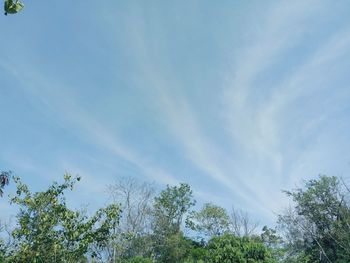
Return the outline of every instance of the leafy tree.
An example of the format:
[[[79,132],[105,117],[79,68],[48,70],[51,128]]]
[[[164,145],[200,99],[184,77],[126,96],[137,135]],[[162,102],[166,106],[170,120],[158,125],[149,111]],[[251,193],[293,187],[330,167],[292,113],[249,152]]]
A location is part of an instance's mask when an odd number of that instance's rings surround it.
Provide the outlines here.
[[[205,242],[202,239],[200,242],[189,239],[188,240],[190,244],[189,254],[188,252],[186,259],[183,261],[186,263],[204,263],[204,260],[206,260],[207,252],[207,250]]]
[[[0,197],[2,197],[3,193],[3,188],[10,183],[9,182],[11,176],[11,172],[7,171],[2,171],[4,172],[0,172]]]
[[[291,257],[297,257],[304,254],[312,262],[347,262],[350,257],[350,212],[348,198],[345,194],[338,179],[334,177],[321,176],[317,179],[306,182],[305,189],[299,188],[293,191],[285,191],[293,200],[296,205],[279,217],[280,226],[284,229],[287,242]]]
[[[122,263],[151,263],[155,262],[153,260],[149,258],[145,258],[140,256],[136,256],[136,257],[122,261]]]
[[[172,263],[183,262],[188,256],[192,247],[192,242],[184,237],[183,233],[180,231],[178,232],[170,235],[165,238],[162,244],[157,248],[162,248],[157,250],[161,252],[158,258],[158,262],[167,262]]]
[[[216,263],[229,263],[233,262],[242,263],[272,263],[276,261],[273,258],[269,249],[264,246],[263,243],[259,242],[255,239],[248,237],[238,237],[231,234],[225,234],[222,236],[213,238],[209,241],[208,246],[207,262]]]
[[[270,228],[266,226],[264,226],[260,235],[260,238],[263,244],[268,248],[269,248],[272,254],[273,258],[277,259],[277,260],[281,261],[284,259],[285,251],[283,244],[283,240],[281,236],[278,234],[276,229]]]
[[[4,262],[5,260],[5,254],[6,252],[4,242],[0,237],[0,262]]]
[[[116,252],[115,245],[119,235],[115,230],[119,224],[121,210],[118,204],[111,204],[106,207],[98,210],[93,218],[98,220],[96,224],[98,226],[94,230],[92,234],[94,235],[93,242],[90,246],[90,252],[93,257],[104,261],[111,262],[116,262],[117,257]]]
[[[225,209],[219,206],[207,202],[199,212],[194,212],[191,217],[191,219],[187,221],[188,225],[194,230],[199,231],[203,233],[208,237],[220,236],[229,230],[229,217]]]
[[[179,260],[186,255],[180,253],[179,247],[186,247],[187,242],[184,242],[183,235],[180,230],[184,217],[195,203],[190,186],[183,183],[179,186],[172,186],[174,187],[167,186],[166,189],[161,192],[159,196],[155,198],[154,210],[153,235],[155,257],[161,262],[182,262]]]
[[[19,12],[24,8],[24,4],[18,0],[12,1],[14,0],[4,0],[4,9],[5,15],[10,14],[14,14]]]
[[[22,183],[19,178],[14,178],[17,188],[16,195],[11,198],[11,202],[19,206],[20,210],[17,216],[18,225],[12,232],[15,241],[15,245],[12,250],[7,252],[6,261],[12,262],[85,262],[88,255],[89,249],[93,244],[100,245],[110,234],[110,219],[119,217],[119,207],[114,205],[108,206],[107,208],[98,210],[95,215],[89,218],[82,212],[70,210],[66,205],[64,193],[67,189],[72,189],[75,183],[80,180],[80,177],[73,178],[66,173],[63,184],[54,183],[44,192],[33,193],[29,190],[28,186]]]
[[[17,216],[17,224],[13,230],[0,231],[10,233],[12,238],[0,239],[0,262],[69,262],[151,263],[149,262],[183,263],[226,262],[249,263],[310,263],[319,262],[346,263],[350,257],[350,215],[349,198],[350,190],[345,183],[334,177],[321,176],[319,179],[306,182],[305,187],[285,192],[294,200],[294,206],[289,208],[283,215],[279,216],[279,226],[283,231],[282,238],[275,229],[265,226],[259,236],[254,235],[256,224],[249,219],[246,213],[235,209],[229,216],[225,209],[210,203],[205,204],[200,211],[192,213],[191,209],[195,202],[189,185],[168,186],[153,200],[153,190],[147,185],[138,183],[131,178],[110,187],[114,203],[98,210],[91,216],[87,216],[86,212],[72,210],[67,207],[65,197],[66,191],[71,190],[80,178],[65,174],[63,184],[53,183],[46,191],[33,193],[18,177],[12,179],[17,188],[15,195],[11,197],[11,203],[20,207]],[[199,242],[195,239],[185,236],[183,227],[186,218],[186,225],[210,238],[208,242],[204,238]],[[1,191],[11,177],[9,172],[2,172],[0,181]]]
[[[155,217],[154,228],[155,232],[162,234],[171,234],[179,232],[182,223],[185,215],[189,210],[195,203],[192,192],[191,187],[187,184],[181,183],[180,186],[172,186],[174,187],[167,186],[166,189],[161,192],[159,196],[155,198],[154,211],[154,219]]]

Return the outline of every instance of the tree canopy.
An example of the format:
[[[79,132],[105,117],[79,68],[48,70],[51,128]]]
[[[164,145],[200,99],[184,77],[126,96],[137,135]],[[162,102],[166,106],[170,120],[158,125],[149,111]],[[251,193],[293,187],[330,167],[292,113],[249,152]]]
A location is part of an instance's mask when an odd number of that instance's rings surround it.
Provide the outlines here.
[[[18,0],[12,1],[14,0],[4,0],[4,14],[6,15],[11,14],[15,14],[19,12],[24,8],[24,4],[20,1]]]
[[[11,172],[3,171],[4,172],[0,172],[0,197],[4,196],[3,195],[3,188],[10,183],[9,182],[11,176]]]
[[[140,183],[131,178],[127,178],[107,187],[114,200],[89,216],[85,210],[73,210],[67,204],[66,195],[67,191],[72,191],[81,178],[65,174],[62,183],[54,182],[44,191],[32,192],[30,187],[9,172],[1,172],[1,190],[11,180],[17,190],[10,196],[10,204],[19,207],[14,227],[4,227],[0,223],[0,262],[71,262],[148,263],[152,262],[215,263],[235,262],[240,263],[312,263],[316,262],[339,263],[349,262],[350,254],[350,227],[349,188],[340,178],[323,176],[306,182],[304,187],[284,192],[293,200],[293,205],[280,215],[277,228],[264,226],[260,232],[256,230],[256,224],[249,218],[247,213],[234,209],[230,216],[224,208],[211,203],[205,203],[199,211],[195,210],[195,201],[191,187],[184,183],[174,186],[168,186],[157,194],[150,184]]]
[[[279,219],[280,226],[284,229],[288,244],[290,254],[300,258],[301,255],[307,258],[311,262],[315,262],[319,260],[322,262],[349,262],[350,256],[350,217],[349,194],[345,184],[341,184],[341,181],[335,177],[320,176],[319,178],[306,182],[305,188],[299,188],[292,191],[286,191],[286,194],[293,199],[295,205],[287,210],[285,214],[281,215]]]

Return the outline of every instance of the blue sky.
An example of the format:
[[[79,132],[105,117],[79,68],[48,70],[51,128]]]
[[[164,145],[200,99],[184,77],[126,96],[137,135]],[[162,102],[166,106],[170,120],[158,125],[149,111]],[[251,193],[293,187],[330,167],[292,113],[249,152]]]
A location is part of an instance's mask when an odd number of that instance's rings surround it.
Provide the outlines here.
[[[348,176],[350,171],[350,86],[350,19],[350,5],[348,1],[163,1],[24,1],[27,7],[21,14],[0,17],[0,31],[2,35],[0,58],[0,166],[1,170],[12,170],[36,190],[42,190],[54,180],[60,180],[65,171],[82,176],[82,182],[71,196],[74,204],[88,204],[93,208],[107,203],[106,185],[125,175],[156,183],[160,189],[166,185],[185,181],[191,185],[198,203],[213,202],[228,208],[234,206],[245,210],[261,222],[274,222],[277,214],[289,203],[281,191],[301,184],[302,180],[314,178],[320,174]],[[8,217],[12,211],[4,199],[0,199],[0,218]]]

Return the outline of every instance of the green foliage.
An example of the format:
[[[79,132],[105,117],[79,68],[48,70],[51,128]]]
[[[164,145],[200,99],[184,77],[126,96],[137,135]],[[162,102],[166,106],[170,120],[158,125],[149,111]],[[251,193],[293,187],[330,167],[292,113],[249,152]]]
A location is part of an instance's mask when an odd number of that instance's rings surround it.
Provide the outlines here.
[[[313,261],[309,258],[311,258],[311,255],[306,254],[303,252],[302,252],[295,255],[289,255],[281,262],[286,263],[313,263],[316,261]]]
[[[275,262],[271,255],[270,251],[261,243],[251,238],[245,237],[237,237],[230,234],[226,234],[219,237],[215,237],[208,242],[208,248],[207,261],[213,263],[229,263],[233,262],[242,263],[271,263]]]
[[[151,263],[155,262],[153,260],[149,258],[145,258],[140,256],[136,256],[136,257],[126,260],[122,261],[122,263]]]
[[[320,176],[320,179],[307,181],[304,189],[299,188],[291,192],[286,192],[293,200],[295,204],[294,208],[283,215],[279,216],[279,223],[286,231],[289,250],[292,257],[303,255],[312,262],[319,260],[327,262],[346,262],[350,257],[350,210],[347,202],[348,198],[344,193],[340,184],[339,180],[335,177]]]
[[[5,254],[6,252],[4,242],[0,237],[0,262],[4,262],[5,260]]]
[[[85,212],[69,209],[66,204],[65,193],[73,188],[80,178],[65,174],[63,184],[54,182],[46,191],[33,193],[19,178],[13,178],[17,192],[10,198],[11,203],[19,207],[15,226],[11,233],[11,237],[5,240],[0,238],[0,262],[8,263],[27,262],[87,262],[140,263],[162,262],[171,263],[224,263],[228,262],[243,263],[302,263],[325,262],[342,263],[349,262],[350,254],[350,227],[349,190],[345,184],[342,186],[337,178],[322,176],[318,179],[309,181],[301,188],[285,193],[293,199],[295,205],[279,218],[279,228],[285,231],[282,239],[276,229],[264,227],[260,235],[239,236],[240,231],[232,231],[232,226],[236,226],[236,230],[240,230],[240,222],[248,222],[247,216],[241,217],[237,213],[229,217],[225,209],[210,203],[204,205],[199,212],[190,211],[195,203],[190,185],[168,186],[151,202],[150,191],[135,191],[133,181],[124,188],[126,195],[125,216],[122,226],[120,220],[122,213],[120,205],[116,203],[100,209],[90,217]],[[184,235],[184,218],[192,231],[191,236],[205,233],[205,237],[199,242]],[[0,190],[8,183],[9,173],[1,173]],[[131,193],[141,193],[141,198],[132,199]],[[243,225],[243,229],[247,229],[248,224]]]
[[[189,263],[195,262],[198,263],[204,262],[204,261],[206,258],[207,254],[207,250],[206,245],[204,242],[204,241],[199,242],[191,240],[188,239],[190,247],[187,256],[184,261],[184,262]]]
[[[179,231],[183,220],[184,216],[195,203],[192,192],[191,187],[187,184],[181,183],[180,186],[172,186],[174,187],[167,186],[166,189],[161,192],[159,196],[155,198],[154,214],[156,221],[156,231],[159,231],[163,233],[175,233]]]
[[[11,176],[11,172],[9,171],[2,171],[4,172],[0,172],[0,197],[2,197],[3,193],[3,188],[10,183],[9,182]]]
[[[72,190],[75,183],[80,180],[80,177],[73,178],[66,173],[63,184],[53,183],[46,191],[42,192],[33,193],[29,190],[28,186],[22,183],[19,178],[15,178],[15,183],[17,187],[16,195],[11,198],[11,202],[19,206],[20,210],[17,216],[18,226],[13,230],[12,234],[15,241],[15,246],[6,259],[10,262],[84,262],[88,253],[89,248],[93,243],[98,245],[110,235],[110,219],[119,218],[119,207],[113,205],[104,209],[100,209],[95,215],[89,218],[81,212],[71,210],[66,206],[66,202],[64,196],[64,192],[68,189]]]
[[[265,246],[271,251],[273,258],[281,260],[283,259],[285,252],[285,250],[283,246],[283,241],[282,237],[277,234],[277,230],[264,226],[262,230],[262,232],[260,236],[260,239]]]
[[[191,229],[196,231],[203,232],[207,236],[212,237],[221,235],[229,230],[229,217],[225,209],[214,204],[206,203],[203,207],[199,212],[194,212],[189,220],[187,220],[187,223]]]
[[[166,189],[161,192],[159,196],[155,198],[154,211],[153,235],[154,245],[154,250],[157,259],[161,262],[179,262],[185,257],[188,243],[184,239],[182,232],[180,230],[185,214],[189,212],[189,210],[195,203],[190,186],[182,183],[178,186],[171,187],[167,185]]]
[[[119,224],[121,211],[119,205],[115,204],[112,204],[104,208],[98,210],[93,218],[96,226],[91,233],[93,236],[89,245],[90,247],[90,253],[93,258],[97,258],[102,259],[104,258],[103,251],[109,248],[109,244],[115,245],[118,238],[118,233],[114,230],[116,230]],[[113,250],[110,260],[115,256],[115,255]],[[90,246],[93,244],[93,247]]]
[[[12,1],[14,0],[4,0],[4,9],[5,15],[10,14],[14,14],[19,12],[24,8],[24,4],[18,0]]]
[[[167,262],[171,263],[182,262],[187,256],[191,247],[191,246],[190,242],[186,239],[185,238],[181,232],[180,232],[167,236],[164,240],[163,246],[162,247],[160,255],[159,253],[158,261],[163,262]]]

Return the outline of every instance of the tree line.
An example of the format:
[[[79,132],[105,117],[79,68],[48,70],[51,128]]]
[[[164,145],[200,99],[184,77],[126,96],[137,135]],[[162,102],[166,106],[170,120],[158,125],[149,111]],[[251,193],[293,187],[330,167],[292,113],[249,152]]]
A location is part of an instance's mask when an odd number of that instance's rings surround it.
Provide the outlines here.
[[[344,181],[336,177],[323,176],[306,182],[303,187],[284,192],[291,200],[293,205],[287,207],[284,213],[278,216],[276,227],[263,226],[260,230],[257,223],[250,219],[248,213],[235,209],[229,211],[213,203],[206,203],[198,210],[194,209],[196,203],[190,186],[184,183],[174,186],[168,186],[157,194],[152,184],[140,182],[132,178],[124,178],[107,187],[112,201],[92,214],[83,209],[75,210],[67,207],[66,192],[71,191],[82,178],[65,174],[62,183],[54,182],[45,191],[32,192],[28,186],[10,172],[1,172],[0,177],[0,195],[2,196],[9,181],[15,185],[16,192],[8,197],[10,204],[18,207],[14,225],[0,224],[0,262],[93,262],[126,263],[177,262],[192,263],[196,262],[225,263],[233,262],[242,263],[301,263],[326,262],[341,263],[350,262],[350,210],[349,203],[350,191]]]

